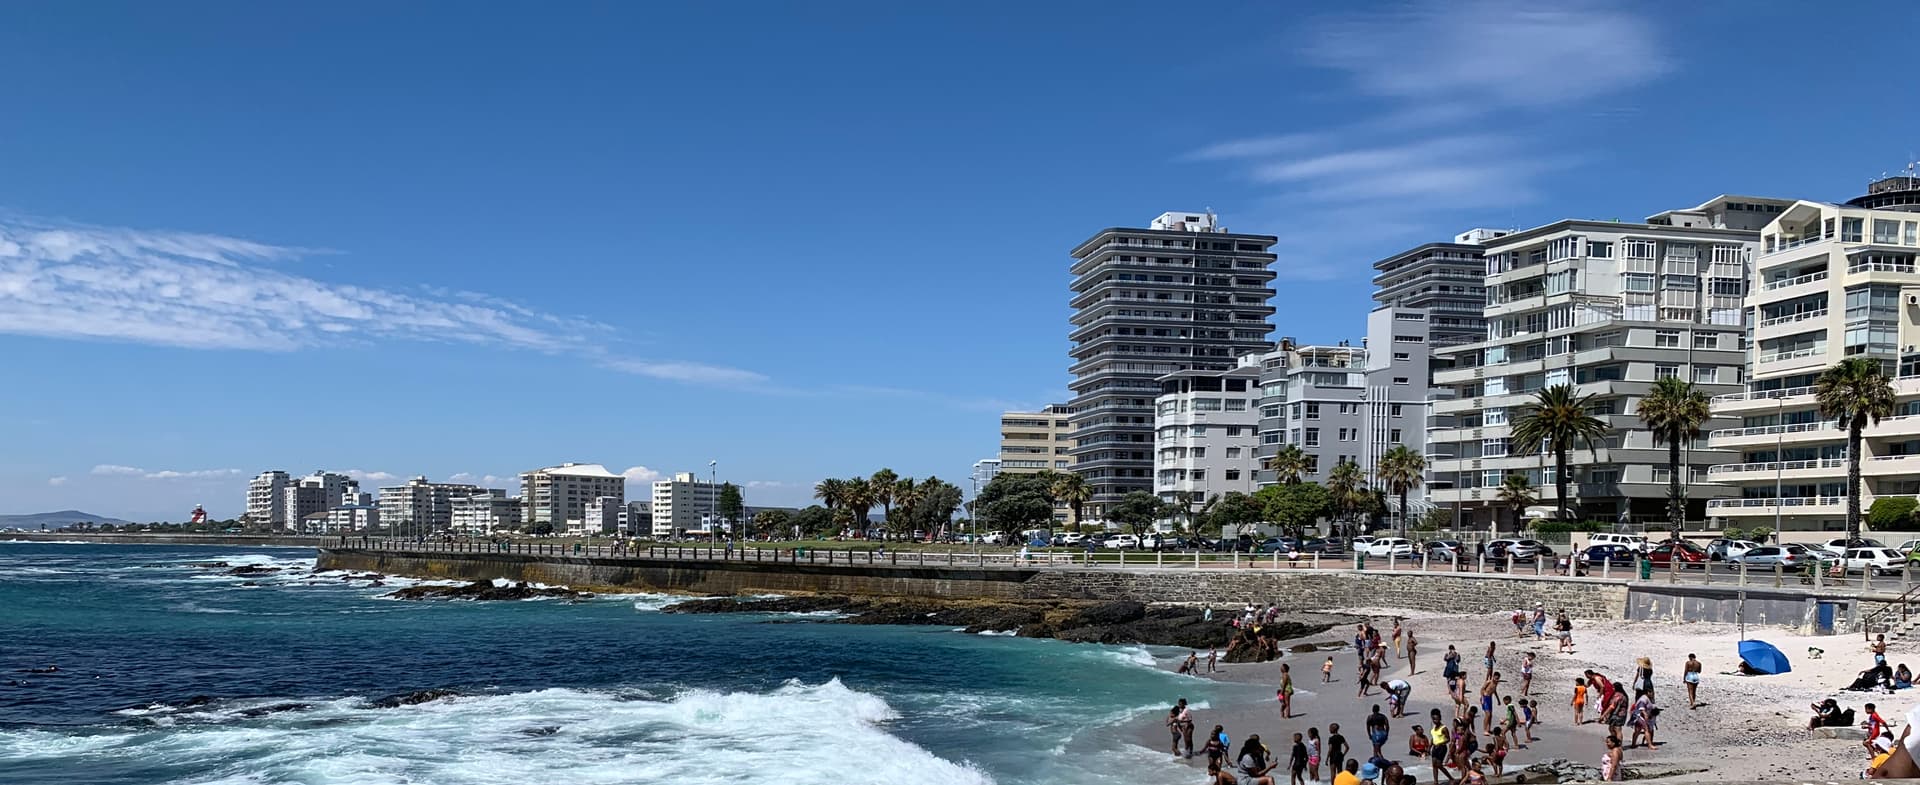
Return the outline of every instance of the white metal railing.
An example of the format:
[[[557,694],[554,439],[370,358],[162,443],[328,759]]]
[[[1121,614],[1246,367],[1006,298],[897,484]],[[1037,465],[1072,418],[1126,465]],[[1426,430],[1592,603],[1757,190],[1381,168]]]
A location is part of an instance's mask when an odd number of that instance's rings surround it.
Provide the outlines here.
[[[1844,467],[1846,463],[1845,458],[1776,462],[1766,462],[1716,465],[1709,468],[1708,475],[1747,472],[1767,472],[1806,469],[1818,469]]]
[[[1802,423],[1715,430],[1708,434],[1708,439],[1741,437],[1746,436],[1805,432],[1835,428],[1834,424],[1827,422],[1815,422],[1813,423]]]
[[[1825,307],[1818,310],[1801,312],[1762,320],[1758,322],[1757,326],[1762,328],[1812,319],[1825,317],[1829,312]]]
[[[1848,274],[1866,271],[1875,272],[1888,272],[1912,274],[1916,272],[1916,266],[1912,263],[1903,264],[1882,262],[1861,262],[1850,264],[1847,269]]]
[[[1815,497],[1753,498],[1721,499],[1708,500],[1708,509],[1795,507],[1815,507],[1836,506],[1844,503],[1847,497],[1835,496]]]
[[[1757,362],[1762,364],[1823,355],[1827,353],[1825,348],[1808,348],[1758,356]]]
[[[1763,287],[1763,291],[1770,291],[1827,279],[1828,275],[1826,271],[1819,272],[1788,279],[1770,282]]]
[[[1813,394],[1814,389],[1811,385],[1791,388],[1721,395],[1712,397],[1711,402],[1714,405],[1752,400],[1769,400]]]
[[[1796,240],[1777,244],[1773,248],[1763,251],[1762,256],[1774,254],[1810,245],[1832,239],[1832,235],[1821,234],[1806,237]]]

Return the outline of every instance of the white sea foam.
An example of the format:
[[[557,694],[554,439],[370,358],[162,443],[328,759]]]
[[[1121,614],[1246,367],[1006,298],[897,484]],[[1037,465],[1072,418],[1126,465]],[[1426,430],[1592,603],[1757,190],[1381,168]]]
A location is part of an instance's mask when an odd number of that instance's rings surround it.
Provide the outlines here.
[[[66,735],[35,730],[0,732],[0,768],[9,760],[64,758],[83,765],[135,755],[157,765],[193,772],[181,782],[461,785],[508,782],[607,782],[700,785],[747,782],[843,785],[926,783],[933,785],[990,785],[991,779],[970,765],[947,761],[884,730],[897,715],[882,698],[850,689],[835,680],[817,686],[792,683],[767,693],[686,692],[669,701],[641,700],[604,692],[557,689],[493,696],[462,697],[381,710],[353,700],[322,701],[307,709],[242,719],[239,705],[199,707],[177,713],[179,725]]]
[[[978,635],[994,637],[1010,637],[1017,636],[1018,630],[984,630],[977,633]]]

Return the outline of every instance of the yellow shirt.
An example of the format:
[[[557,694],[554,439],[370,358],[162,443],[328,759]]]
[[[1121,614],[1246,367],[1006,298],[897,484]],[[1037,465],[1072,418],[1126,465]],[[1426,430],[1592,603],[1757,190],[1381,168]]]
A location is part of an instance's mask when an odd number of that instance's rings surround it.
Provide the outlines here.
[[[1346,771],[1342,771],[1333,778],[1333,785],[1360,785],[1360,780],[1357,775]]]

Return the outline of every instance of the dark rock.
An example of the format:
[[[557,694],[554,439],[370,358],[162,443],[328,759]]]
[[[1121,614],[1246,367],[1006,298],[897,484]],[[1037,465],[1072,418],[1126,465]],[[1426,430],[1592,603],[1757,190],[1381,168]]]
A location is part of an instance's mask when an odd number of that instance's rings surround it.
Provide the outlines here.
[[[577,598],[579,593],[564,587],[552,587],[538,588],[523,582],[506,586],[497,586],[492,582],[483,580],[457,586],[415,586],[402,588],[384,596],[395,599],[412,600],[445,599],[450,600],[501,601],[521,600],[539,598]]]
[[[524,735],[536,737],[551,736],[557,734],[559,726],[549,725],[551,726],[543,726],[524,728],[518,732]]]
[[[232,566],[228,563],[223,561],[209,561],[207,562],[196,562],[188,563],[184,566],[206,569],[224,569]],[[164,564],[148,565],[149,566],[172,566]]]
[[[306,703],[282,703],[266,706],[256,707],[239,711],[238,715],[242,717],[255,718],[271,714],[309,709],[313,705]]]
[[[245,587],[256,587],[260,585],[260,584],[254,581],[245,581],[238,585]]]
[[[371,706],[378,708],[396,708],[402,706],[416,705],[446,698],[458,696],[462,694],[452,689],[431,689],[391,695],[370,702]]]
[[[197,695],[191,697],[180,703],[174,705],[175,708],[192,708],[207,705],[212,703],[214,699],[205,695]]]
[[[1064,626],[1075,627],[1102,626],[1122,624],[1137,621],[1146,617],[1146,606],[1139,602],[1123,600],[1100,604],[1082,610]]]
[[[227,574],[238,576],[256,576],[273,574],[281,572],[281,568],[256,565],[244,565],[227,570]]]

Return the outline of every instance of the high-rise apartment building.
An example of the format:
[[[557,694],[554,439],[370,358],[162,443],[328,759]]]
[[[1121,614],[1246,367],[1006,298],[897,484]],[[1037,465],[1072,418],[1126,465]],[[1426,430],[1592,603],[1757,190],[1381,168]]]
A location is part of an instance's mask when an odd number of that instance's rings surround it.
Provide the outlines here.
[[[358,482],[345,474],[317,471],[312,474],[289,482],[283,490],[282,525],[292,529],[297,529],[304,525],[310,516],[344,504],[347,494],[360,492]]]
[[[498,489],[484,489],[476,493],[450,499],[451,527],[455,531],[471,534],[484,534],[489,532],[514,528],[521,525],[522,507],[521,500],[507,495],[506,491]]]
[[[290,482],[289,473],[279,470],[263,471],[249,482],[245,517],[250,525],[279,528],[286,522],[285,491]]]
[[[1505,476],[1526,476],[1542,507],[1558,507],[1553,457],[1509,442],[1513,425],[1540,389],[1565,384],[1592,400],[1589,410],[1611,428],[1598,449],[1571,454],[1570,507],[1582,519],[1658,521],[1667,519],[1668,453],[1639,422],[1636,407],[1658,378],[1685,377],[1709,396],[1737,391],[1744,375],[1744,299],[1759,226],[1787,202],[1724,195],[1697,207],[1657,214],[1643,224],[1566,220],[1493,239],[1484,247],[1487,335],[1483,342],[1447,348],[1436,354],[1451,367],[1435,371],[1435,384],[1450,393],[1438,396],[1429,447],[1431,501],[1456,511],[1459,526],[1485,526],[1498,515],[1505,526],[1514,522],[1497,495]],[[1690,518],[1701,518],[1708,498],[1728,495],[1728,488],[1702,485],[1711,466],[1732,461],[1735,455],[1702,442],[1686,446]]]
[[[568,520],[582,518],[587,503],[600,496],[611,496],[624,499],[625,477],[608,471],[603,465],[567,462],[561,465],[521,473],[522,503],[528,508],[524,518],[527,524],[546,524],[558,529],[564,528]]]
[[[1253,493],[1257,458],[1261,368],[1259,355],[1246,355],[1239,366],[1228,370],[1187,370],[1159,377],[1163,392],[1155,399],[1156,465],[1154,492],[1164,503],[1177,504],[1186,493],[1190,511],[1197,511],[1209,498],[1230,491]]]
[[[1484,339],[1486,322],[1482,312],[1485,304],[1483,243],[1509,233],[1503,230],[1475,229],[1459,235],[1452,243],[1428,243],[1375,262],[1374,301],[1381,306],[1395,306],[1427,311],[1427,345],[1434,349],[1476,342]]]
[[[1708,514],[1722,525],[1775,527],[1788,532],[1844,530],[1847,494],[1846,431],[1818,413],[1812,387],[1820,372],[1845,358],[1873,359],[1894,381],[1898,404],[1893,416],[1865,429],[1861,456],[1863,509],[1879,497],[1920,495],[1920,315],[1920,178],[1910,174],[1872,182],[1866,194],[1842,205],[1804,200],[1759,215],[1770,219],[1761,230],[1747,302],[1752,319],[1747,390],[1715,397],[1712,410],[1725,426],[1708,433],[1709,446],[1737,454],[1732,462],[1711,467],[1707,478],[1735,488],[1733,497],[1709,501]]]
[[[1241,355],[1270,351],[1273,270],[1275,236],[1229,233],[1210,212],[1169,212],[1153,220],[1148,228],[1107,228],[1072,250],[1071,342],[1073,470],[1087,479],[1094,492],[1087,514],[1096,518],[1128,492],[1154,490],[1154,400],[1160,393],[1159,377],[1185,370],[1231,371]]]
[[[429,482],[424,476],[418,476],[401,485],[378,488],[378,503],[381,521],[388,529],[405,534],[428,534],[447,531],[453,526],[453,500],[479,494],[483,489],[473,484]]]
[[[1257,484],[1264,485],[1279,481],[1275,471],[1263,467],[1265,461],[1287,445],[1298,447],[1307,459],[1302,481],[1324,483],[1335,465],[1349,461],[1359,466],[1371,482],[1381,456],[1398,444],[1423,452],[1429,402],[1429,364],[1427,311],[1391,306],[1374,309],[1368,316],[1367,338],[1357,347],[1345,341],[1332,345],[1301,345],[1284,338],[1279,349],[1259,358],[1261,387]],[[1409,496],[1409,506],[1417,506],[1422,490]]]
[[[718,486],[691,473],[681,472],[668,479],[653,482],[651,502],[652,516],[651,522],[653,534],[661,537],[678,536],[688,531],[708,530],[709,517],[717,513]]]
[[[1001,440],[998,472],[1023,474],[1051,470],[1064,472],[1072,470],[1070,407],[1060,404],[1051,404],[1036,412],[1005,412],[1000,417]]]

